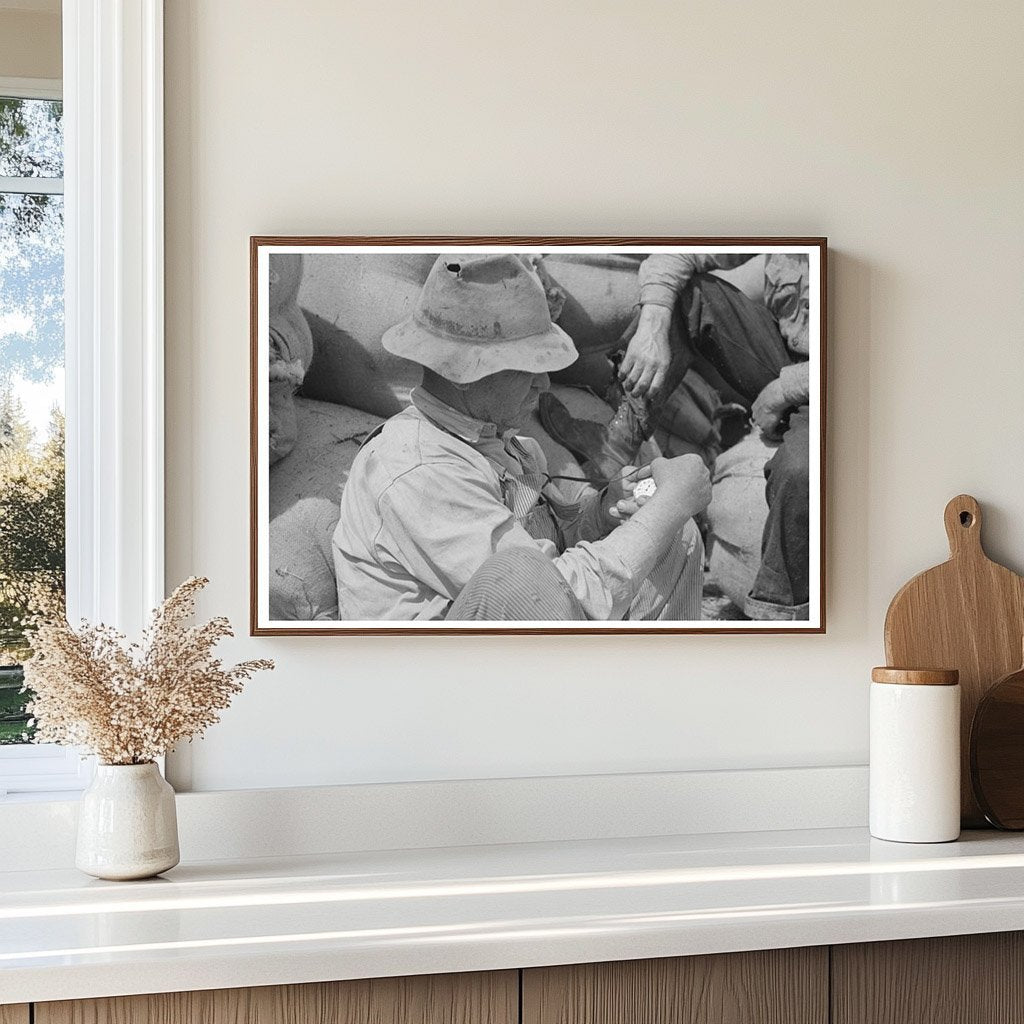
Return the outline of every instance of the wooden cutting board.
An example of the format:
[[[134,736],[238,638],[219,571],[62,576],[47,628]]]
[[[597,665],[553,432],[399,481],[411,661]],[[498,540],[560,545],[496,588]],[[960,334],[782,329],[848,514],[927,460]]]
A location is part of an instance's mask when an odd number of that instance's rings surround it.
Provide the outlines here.
[[[973,792],[988,821],[997,827],[1014,830],[1024,829],[1024,666],[993,685],[980,701],[972,724],[970,758]]]
[[[893,598],[885,619],[885,647],[888,666],[900,668],[958,668],[962,693],[961,730],[961,813],[964,827],[982,827],[987,823],[972,793],[970,774],[970,729],[978,703],[993,683],[1020,667],[1021,642],[1024,635],[1024,578],[986,557],[981,542],[982,516],[978,502],[969,495],[958,495],[946,505],[944,519],[951,559],[912,578]]]

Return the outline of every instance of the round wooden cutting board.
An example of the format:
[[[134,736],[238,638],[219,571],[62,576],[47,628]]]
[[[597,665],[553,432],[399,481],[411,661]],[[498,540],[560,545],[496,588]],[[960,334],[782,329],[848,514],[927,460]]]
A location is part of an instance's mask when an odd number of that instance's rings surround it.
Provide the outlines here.
[[[971,777],[974,795],[989,822],[998,827],[1013,830],[1024,830],[1024,668],[1020,668],[993,685],[980,701],[972,725],[970,751]]]
[[[982,517],[978,502],[969,495],[958,495],[947,504],[944,515],[951,559],[919,574],[902,587],[890,603],[885,622],[885,651],[888,665],[896,668],[945,667],[959,669],[962,694],[961,729],[961,810],[963,827],[982,827],[987,822],[972,793],[970,766],[970,733],[975,710],[990,686],[1020,666],[1021,641],[1024,636],[1024,578],[986,557],[981,542]]]

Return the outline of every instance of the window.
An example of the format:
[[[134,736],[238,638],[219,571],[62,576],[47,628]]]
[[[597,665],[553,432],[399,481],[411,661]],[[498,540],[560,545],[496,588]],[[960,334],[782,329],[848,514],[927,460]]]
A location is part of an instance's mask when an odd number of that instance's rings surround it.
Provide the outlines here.
[[[32,726],[26,712],[19,664],[32,648],[25,626],[27,616],[41,601],[61,603],[65,589],[65,491],[63,484],[63,240],[63,155],[62,102],[58,99],[0,95],[0,745],[31,740]]]
[[[24,706],[31,695],[23,692],[22,660],[31,652],[31,638],[25,627],[27,616],[43,602],[62,605],[65,591],[64,374],[64,258],[63,103],[45,83],[10,89],[0,80],[0,767],[6,787],[28,788],[23,777],[28,774],[38,779],[43,766],[73,786],[80,774],[71,754],[50,746],[30,746],[33,726]]]
[[[31,725],[24,710],[19,663],[29,653],[30,641],[24,629],[25,618],[39,600],[63,601],[65,552],[64,536],[63,317],[63,152],[61,100],[0,96],[0,744],[18,743],[31,738]]]
[[[65,591],[69,617],[113,624],[130,635],[138,635],[148,612],[164,595],[163,536],[163,0],[107,0],[102,4],[69,1],[63,6],[63,199],[53,160],[33,173],[3,171],[0,187],[6,202],[12,196],[52,196],[44,205],[64,212],[64,345],[66,405],[66,536]],[[0,744],[0,799],[26,800],[25,793],[59,794],[82,787],[91,775],[91,764],[73,751],[35,743]],[[61,101],[62,84],[0,78],[0,98]]]

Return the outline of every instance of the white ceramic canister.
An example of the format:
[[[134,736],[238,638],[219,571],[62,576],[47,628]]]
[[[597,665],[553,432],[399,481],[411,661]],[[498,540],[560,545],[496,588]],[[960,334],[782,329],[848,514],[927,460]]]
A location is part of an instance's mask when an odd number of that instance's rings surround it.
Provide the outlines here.
[[[92,783],[83,794],[80,803],[76,858],[76,865],[81,871],[102,879],[125,880],[150,877],[174,867],[179,861],[179,850],[174,789],[164,780],[155,762],[136,765],[97,765]]]
[[[875,838],[906,843],[934,843],[956,840],[960,833],[961,768],[960,753],[960,689],[957,670],[875,668],[872,672],[870,703],[870,833]]]

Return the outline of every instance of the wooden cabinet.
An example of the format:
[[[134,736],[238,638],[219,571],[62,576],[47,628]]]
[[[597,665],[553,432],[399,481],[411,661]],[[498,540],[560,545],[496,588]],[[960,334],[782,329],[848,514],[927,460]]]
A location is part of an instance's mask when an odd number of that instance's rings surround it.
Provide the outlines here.
[[[28,1006],[0,1006],[0,1024],[152,1024],[1019,1024],[1024,1024],[1024,932],[552,967],[548,968],[194,992],[35,1004],[33,1017]]]
[[[1024,933],[996,933],[990,934],[872,943],[832,947],[831,979],[833,1024],[1013,1024],[1024,1021]]]
[[[825,1024],[828,1020],[828,948],[820,947],[534,969],[523,971],[522,1024]]]
[[[34,1024],[518,1024],[518,971],[460,974],[152,995],[35,1004]]]

